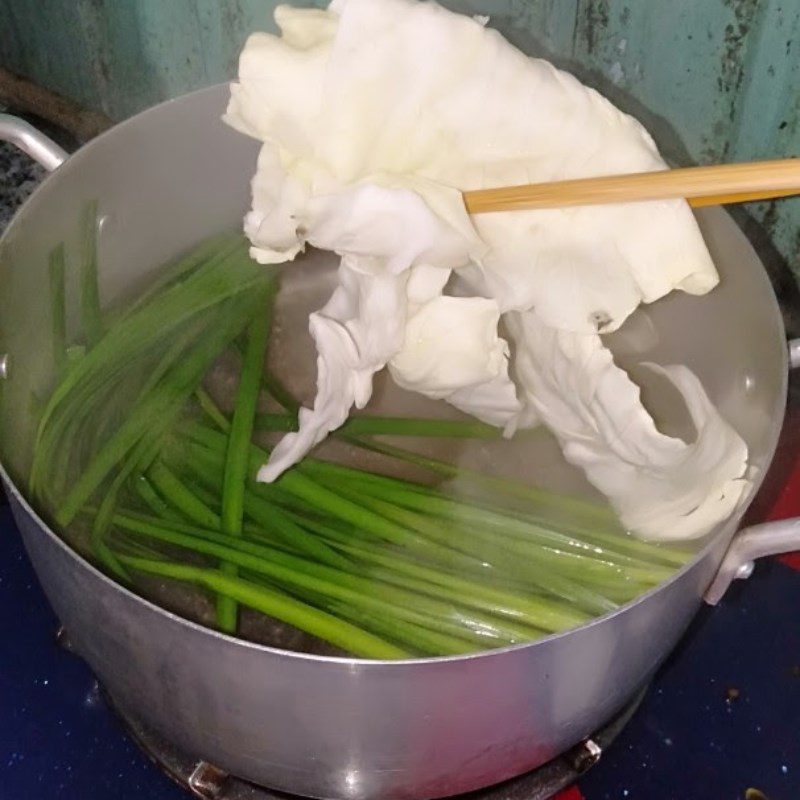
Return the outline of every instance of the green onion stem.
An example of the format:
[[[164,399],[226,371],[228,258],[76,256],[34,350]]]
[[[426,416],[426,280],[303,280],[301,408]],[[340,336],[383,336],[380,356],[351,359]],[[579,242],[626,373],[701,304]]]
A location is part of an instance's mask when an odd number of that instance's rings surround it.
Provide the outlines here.
[[[373,416],[356,416],[348,419],[333,435],[340,436],[388,435],[422,437],[499,439],[502,433],[499,429],[479,421]],[[260,432],[292,432],[298,430],[297,413],[261,413],[256,415],[254,429]],[[220,430],[226,431],[229,422],[206,392],[197,397],[201,407]],[[278,402],[286,408],[289,401],[295,409],[299,406],[293,398],[288,399],[283,395],[287,392],[282,386],[276,389],[273,383],[276,379],[265,370],[262,382],[266,390],[277,400],[276,393],[282,397]]]
[[[188,488],[163,461],[159,460],[152,464],[147,473],[147,477],[161,497],[169,505],[180,512],[184,517],[204,527],[219,530],[220,526],[220,516],[213,511]]]
[[[613,510],[606,506],[576,497],[561,495],[510,479],[491,476],[451,464],[447,462],[374,440],[367,441],[353,437],[345,437],[353,444],[364,449],[413,464],[451,478],[476,481],[499,492],[522,498],[529,501],[534,500],[543,505],[552,506],[586,516],[598,523],[603,522],[618,529],[619,525]]]
[[[181,521],[183,517],[161,497],[148,479],[144,474],[140,473],[133,477],[132,484],[133,489],[149,510],[160,518],[167,520],[173,523]]]
[[[105,477],[145,433],[156,431],[165,432],[178,414],[189,395],[193,393],[205,373],[216,357],[237,333],[242,322],[233,315],[251,307],[249,303],[243,308],[241,303],[234,303],[225,313],[221,312],[217,325],[212,325],[205,340],[191,354],[180,360],[147,395],[133,409],[115,433],[93,459],[73,486],[70,493],[57,513],[56,518],[60,525],[67,525],[93,493]]]
[[[279,507],[270,504],[247,491],[245,498],[245,512],[248,517],[263,528],[271,532],[276,539],[291,547],[300,553],[315,559],[325,564],[342,568],[351,568],[350,562],[335,550],[329,547],[317,537],[308,534],[302,527],[295,523],[287,513]]]
[[[115,574],[126,583],[130,583],[130,576],[106,541],[117,505],[120,490],[133,472],[147,468],[154,458],[159,448],[158,441],[151,438],[143,438],[136,446],[106,490],[102,501],[94,516],[91,533],[91,543],[94,554]]]
[[[501,435],[501,430],[481,422],[376,416],[356,416],[349,419],[332,434],[337,437],[346,436],[385,435],[420,437],[499,439]],[[291,414],[263,413],[256,417],[256,429],[260,432],[292,432],[298,429],[297,417]]]
[[[551,551],[543,549],[532,551],[531,540],[540,547],[544,544],[581,553],[588,551],[573,537],[568,537],[545,528],[479,508],[467,506],[451,499],[416,491],[397,479],[364,480],[357,483],[351,480],[340,480],[347,472],[327,462],[318,462],[314,465],[321,474],[323,484],[311,482],[313,489],[303,485],[303,466],[286,474],[274,485],[298,495],[312,507],[321,505],[331,514],[362,529],[376,530],[376,519],[383,520],[378,527],[385,531],[389,522],[396,543],[419,547],[425,544],[418,536],[423,530],[428,538],[427,549],[437,548],[446,561],[454,556],[453,550],[494,563],[499,559],[520,578],[533,580],[558,596],[572,600],[581,597],[583,607],[597,614],[612,610],[620,596],[604,597],[608,586],[617,587],[621,567],[613,562],[605,563],[595,557],[583,561],[590,578],[593,574],[600,584],[594,593],[580,586],[582,575],[573,575],[578,580],[569,580],[536,562],[553,560]],[[657,566],[646,565],[643,571],[633,572],[627,576],[648,586],[670,574]],[[447,513],[461,526],[468,525],[468,531],[460,531],[429,518],[434,512]],[[219,440],[214,432],[192,425],[192,432],[209,445],[218,446]],[[509,526],[520,528],[527,538],[522,542],[507,535]],[[421,513],[414,514],[403,509],[404,504]],[[402,541],[397,534],[398,529],[406,531]],[[486,528],[494,529],[498,532],[494,538]],[[264,458],[255,452],[255,462]]]
[[[438,600],[418,595],[390,585],[315,563],[264,545],[259,545],[206,530],[198,530],[194,536],[171,530],[164,524],[145,523],[129,515],[116,514],[114,521],[118,527],[233,563],[240,567],[253,570],[282,583],[287,583],[298,589],[307,589],[347,602],[351,602],[415,621],[422,617],[435,619],[438,629],[468,638],[477,645],[485,645],[492,641],[511,643],[528,640],[536,631],[530,626],[525,626],[511,620],[504,620]]]
[[[532,500],[534,509],[524,514],[498,505],[496,498],[488,503],[480,503],[480,507],[502,514],[504,519],[516,518],[528,523],[546,527],[550,530],[584,542],[587,549],[596,551],[600,547],[605,554],[621,559],[628,559],[645,564],[661,564],[673,567],[683,565],[692,554],[688,552],[637,539],[627,534],[620,527],[615,531],[605,530],[597,526],[578,524],[569,515],[571,498],[563,495],[551,495],[547,505],[556,510],[555,517]],[[355,481],[366,489],[377,487],[384,488],[390,492],[394,490],[437,498],[445,504],[440,506],[440,511],[446,516],[445,505],[457,499],[433,487],[308,457],[296,468],[320,479],[325,476]],[[460,502],[461,508],[475,509],[474,498],[470,494]],[[544,490],[534,490],[533,498],[537,493],[550,494]],[[425,508],[427,513],[433,513],[433,506]],[[506,532],[513,532],[513,525]]]
[[[416,492],[397,489],[377,491],[373,486],[366,484],[362,487],[361,502],[365,502],[362,494],[370,494],[385,508],[405,507],[419,511],[432,529],[441,531],[443,527],[435,518],[440,516],[449,522],[466,528],[470,537],[477,536],[499,543],[508,550],[546,562],[558,561],[562,567],[567,567],[571,561],[586,578],[593,571],[613,574],[613,581],[617,582],[620,576],[647,583],[657,583],[669,576],[672,571],[666,567],[633,560],[627,556],[617,557],[614,553],[591,547],[574,536],[569,536],[521,519],[463,504],[449,498],[426,496]]]
[[[89,347],[93,346],[103,337],[103,324],[99,293],[97,246],[98,218],[98,202],[94,200],[88,203],[84,209],[83,218],[83,256],[81,272],[81,305],[84,331]]]
[[[320,596],[316,602],[338,617],[346,619],[359,626],[400,644],[405,647],[422,655],[435,656],[462,655],[474,651],[475,646],[467,640],[398,618],[389,618],[382,614],[356,607]]]
[[[187,321],[199,318],[211,308],[221,308],[231,297],[238,297],[242,303],[246,303],[252,290],[269,279],[269,273],[257,270],[243,252],[232,252],[219,262],[204,266],[179,285],[156,297],[137,312],[125,317],[92,349],[68,371],[51,396],[40,420],[37,444],[51,432],[52,415],[68,413],[71,407],[81,408],[94,401],[99,391],[111,386],[144,354],[150,354],[157,345],[170,342]],[[228,305],[226,317],[227,325],[232,326],[231,316],[236,314]],[[236,319],[235,337],[246,322]]]
[[[250,323],[234,413],[230,428],[224,468],[221,504],[221,532],[234,537],[241,536],[244,512],[245,490],[248,467],[249,445],[251,439],[270,327],[271,317],[266,308],[257,314]],[[237,627],[238,614],[235,602],[230,596],[221,596],[217,605],[217,621],[220,628],[233,634]],[[237,566],[225,561],[220,567],[225,575],[236,577]],[[274,285],[269,298],[274,295]]]
[[[341,602],[306,588],[298,599],[309,602],[339,617],[350,621],[361,627],[398,644],[418,656],[429,656],[458,655],[475,651],[475,644],[464,638],[437,630],[434,624],[420,616],[415,622]],[[246,578],[256,583],[265,582],[264,577],[255,573],[244,572]]]
[[[582,578],[594,576],[597,596],[585,598],[595,612],[608,611],[631,593],[624,586],[648,587],[668,577],[670,569],[643,557],[637,559],[608,547],[600,548],[570,532],[560,532],[544,526],[537,520],[528,520],[489,509],[472,506],[444,496],[435,490],[384,476],[378,476],[330,463],[306,459],[296,470],[286,474],[273,486],[290,489],[298,473],[314,473],[328,489],[349,491],[345,499],[362,506],[369,503],[364,493],[385,501],[382,508],[373,510],[412,531],[419,532],[421,525],[429,524],[438,514],[464,528],[462,539],[474,546],[476,537],[488,539],[491,528],[501,537],[497,542],[485,541],[486,545],[500,544],[506,549],[528,557],[522,559],[506,554],[504,561],[512,563],[517,574],[530,568],[532,558],[549,563],[561,560],[561,552],[572,553],[574,559],[561,562],[568,572],[571,567],[575,581],[565,585],[558,575],[551,577],[570,598],[579,591]],[[219,436],[194,424],[189,434],[211,447],[219,447]],[[251,462],[258,464],[267,456],[262,450],[251,448]],[[661,553],[651,545],[636,541],[633,545],[646,553]],[[401,518],[403,505],[419,511],[422,516]],[[434,527],[441,535],[449,530],[458,535],[450,526],[434,523]],[[483,548],[483,558],[498,558],[497,551]],[[536,569],[540,578],[551,578],[549,570]],[[452,536],[447,543],[452,547],[464,550]],[[613,598],[602,599],[609,586],[614,592]],[[307,495],[304,502],[315,505]],[[531,550],[531,544],[544,549]],[[267,486],[266,492],[275,491]]]
[[[226,233],[206,240],[160,270],[157,277],[122,314],[121,318],[127,317],[136,312],[169,289],[175,289],[176,285],[184,281],[194,272],[211,264],[219,263],[219,260],[229,255],[240,251],[242,246],[241,237],[237,234]]]
[[[381,566],[382,580],[403,586],[408,578],[440,586],[448,591],[448,596],[491,613],[514,618],[525,618],[537,627],[553,632],[575,627],[589,619],[589,615],[549,599],[528,594],[522,595],[499,589],[412,561],[399,553],[347,541],[348,537],[328,527],[327,534],[337,540],[339,549],[364,562]]]
[[[298,471],[288,471],[274,484],[259,484],[268,493],[273,487],[280,492],[287,492],[305,503],[337,518],[355,525],[373,535],[400,544],[414,542],[418,545],[426,545],[426,541],[401,526],[395,525],[379,515],[371,513],[358,504],[343,498]],[[220,445],[216,432],[196,423],[188,423],[184,429],[215,449]],[[251,467],[263,463],[263,452],[251,445],[250,452]],[[194,455],[183,462],[191,469],[193,461],[197,465],[198,457]]]
[[[215,403],[213,399],[203,387],[199,386],[195,393],[196,398],[201,409],[209,418],[222,432],[227,433],[230,431],[230,423],[226,416],[223,414]]]
[[[261,386],[284,410],[289,413],[284,416],[289,420],[293,419],[296,421],[300,405],[291,393],[274,373],[270,370],[268,366],[265,366],[261,374]],[[234,347],[243,357],[244,351],[239,342],[234,342]],[[255,429],[259,429],[258,422]]]
[[[474,529],[467,533],[439,523],[424,516],[381,499],[362,497],[360,501],[373,511],[384,515],[396,523],[405,525],[436,540],[439,544],[457,549],[466,555],[493,564],[523,581],[532,583],[547,593],[576,604],[580,608],[593,613],[604,613],[616,609],[616,604],[600,592],[580,581],[574,581],[541,565],[536,557],[522,558],[506,549],[503,537],[487,535],[484,531]],[[350,495],[350,490],[340,486],[338,491],[346,497]]]
[[[244,511],[246,516],[254,522],[262,526],[277,539],[293,549],[306,554],[322,562],[336,566],[348,566],[348,560],[293,522],[284,509],[263,497],[260,490],[262,485],[249,482],[244,495]],[[208,498],[219,495],[222,476],[222,456],[207,450],[195,447],[186,449],[178,459],[174,451],[169,451],[165,454],[167,461],[175,465],[175,468],[192,474],[197,483],[193,489],[196,494],[201,493],[202,489],[209,493]]]
[[[49,256],[49,267],[51,314],[52,346],[53,357],[57,372],[61,373],[67,363],[65,288],[65,249],[62,242],[52,250]]]
[[[216,594],[230,597],[234,600],[296,627],[344,649],[360,657],[379,659],[402,659],[411,656],[407,651],[336,617],[285,595],[224,574],[218,571],[121,555],[120,560],[132,569],[199,585]]]

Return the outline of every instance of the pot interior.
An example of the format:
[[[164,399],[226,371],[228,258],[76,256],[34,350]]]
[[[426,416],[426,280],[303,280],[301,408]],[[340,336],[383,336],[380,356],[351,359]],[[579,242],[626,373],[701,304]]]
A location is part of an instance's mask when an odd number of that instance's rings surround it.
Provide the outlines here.
[[[124,123],[82,149],[48,179],[17,216],[0,243],[0,353],[8,353],[8,379],[0,385],[0,456],[7,472],[24,493],[24,478],[29,468],[38,402],[47,396],[54,371],[50,342],[48,254],[62,240],[67,245],[67,337],[78,328],[80,294],[77,255],[80,251],[82,209],[89,200],[98,200],[101,219],[99,242],[100,285],[103,307],[112,307],[147,282],[154,268],[211,235],[238,228],[249,201],[248,182],[254,170],[258,144],[228,129],[219,119],[226,103],[227,87],[218,86],[163,104]],[[763,474],[772,455],[783,412],[786,370],[782,323],[772,289],[757,256],[728,216],[717,208],[698,214],[701,226],[721,276],[720,287],[704,298],[677,293],[637,311],[618,332],[606,338],[618,361],[642,386],[645,401],[664,432],[692,436],[681,401],[640,366],[644,362],[685,364],[699,376],[713,402],[747,442],[756,484]],[[283,269],[270,354],[271,366],[305,405],[313,399],[315,372],[314,348],[307,330],[307,314],[325,302],[335,281],[336,257],[311,250]],[[566,463],[553,436],[541,431],[507,442],[454,440],[434,445],[430,453],[491,474],[523,477],[532,484],[570,493],[598,497],[579,471]],[[381,374],[367,413],[459,417],[449,406],[401,390]],[[279,646],[304,647],[296,633],[282,626],[250,632],[254,638]],[[331,455],[358,460],[359,466],[391,470],[378,456],[355,455],[343,444],[324,445]],[[159,600],[195,616],[203,616],[203,609],[184,608],[195,601],[173,594]],[[223,364],[217,388],[222,404],[231,399]],[[411,444],[421,449],[432,446],[420,441]]]

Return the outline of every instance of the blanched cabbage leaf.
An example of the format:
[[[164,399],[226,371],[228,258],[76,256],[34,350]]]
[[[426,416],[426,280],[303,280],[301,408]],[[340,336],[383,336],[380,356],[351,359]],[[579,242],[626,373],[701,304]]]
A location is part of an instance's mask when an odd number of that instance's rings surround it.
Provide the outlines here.
[[[453,405],[511,431],[543,420],[556,434],[567,457],[609,496],[633,530],[651,538],[698,536],[728,515],[744,487],[745,444],[718,414],[695,378],[683,368],[668,369],[698,424],[698,439],[690,445],[660,434],[642,405],[636,387],[613,362],[596,334],[617,329],[641,302],[652,302],[676,289],[697,294],[709,292],[719,280],[688,205],[678,200],[468,216],[462,203],[462,190],[665,168],[647,130],[592,89],[543,60],[528,58],[479,20],[414,0],[333,0],[327,10],[278,7],[274,15],[282,35],[254,34],[245,45],[225,120],[263,143],[245,227],[255,258],[268,264],[293,259],[308,243],[341,254],[340,287],[309,323],[318,348],[318,392],[313,409],[302,410],[299,431],[281,440],[259,478],[271,481],[370,399],[372,375],[388,363],[397,383]],[[453,269],[468,289],[466,297],[449,297],[444,288]],[[497,332],[498,316],[507,318],[515,336],[511,351]]]
[[[402,348],[390,359],[389,368],[395,382],[404,388],[417,391],[433,399],[442,399],[488,423],[502,427],[519,418],[522,407],[508,373],[509,347],[498,334],[499,308],[494,300],[483,298],[438,296],[419,307],[407,320]]]
[[[640,401],[640,390],[616,364],[598,335],[582,335],[545,326],[534,311],[509,313],[505,320],[513,340],[518,346],[514,366],[524,397],[560,441],[566,460],[582,468],[591,482],[611,500],[624,524],[646,539],[682,539],[698,537],[732,512],[749,482],[744,478],[747,462],[747,447],[735,431],[724,421],[709,400],[699,380],[685,366],[647,366],[671,381],[681,393],[697,434],[691,444],[661,433]]]

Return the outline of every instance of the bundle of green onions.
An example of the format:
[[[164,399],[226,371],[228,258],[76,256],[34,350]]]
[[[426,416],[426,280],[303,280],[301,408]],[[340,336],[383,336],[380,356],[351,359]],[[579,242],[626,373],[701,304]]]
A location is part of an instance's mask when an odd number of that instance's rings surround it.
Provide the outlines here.
[[[309,457],[272,484],[258,484],[253,477],[269,453],[254,442],[264,432],[293,430],[298,404],[275,377],[264,370],[277,272],[251,263],[241,236],[213,238],[164,270],[157,282],[124,310],[103,316],[98,300],[94,208],[87,210],[87,236],[82,268],[83,344],[67,348],[64,326],[64,249],[57,247],[50,259],[55,385],[40,417],[30,479],[31,494],[60,530],[82,529],[90,554],[119,581],[136,589],[147,576],[189,585],[213,598],[219,630],[237,633],[240,605],[258,611],[357,656],[380,659],[459,654],[518,643],[577,626],[626,602],[668,578],[689,554],[627,537],[607,507],[467,470],[373,437],[382,436],[495,438],[496,430],[479,422],[367,417],[350,419],[336,434],[358,448],[447,479],[459,478],[458,498],[441,487],[375,473],[355,466]],[[213,365],[225,352],[239,352],[241,369],[233,415],[223,413],[202,385]],[[258,413],[263,392],[284,408],[282,413]]]

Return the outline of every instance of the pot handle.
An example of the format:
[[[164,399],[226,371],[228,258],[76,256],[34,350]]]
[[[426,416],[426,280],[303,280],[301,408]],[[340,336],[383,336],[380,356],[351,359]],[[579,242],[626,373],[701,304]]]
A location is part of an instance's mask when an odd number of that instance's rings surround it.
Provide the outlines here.
[[[68,157],[67,152],[47,136],[26,121],[14,116],[6,114],[0,114],[0,141],[10,142],[26,153],[48,171],[55,171]]]
[[[714,579],[704,597],[705,602],[711,605],[716,605],[735,579],[746,579],[751,575],[754,567],[754,559],[788,552],[800,549],[800,517],[750,526],[737,534],[730,546]]]
[[[711,605],[717,604],[735,579],[746,579],[753,573],[754,559],[789,552],[800,549],[800,517],[749,526],[735,536],[726,553],[715,577],[704,596],[705,602]],[[790,369],[800,368],[800,339],[793,339],[788,344]]]

